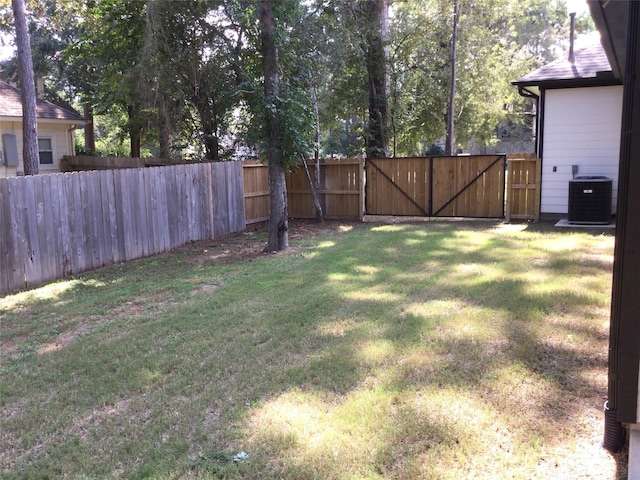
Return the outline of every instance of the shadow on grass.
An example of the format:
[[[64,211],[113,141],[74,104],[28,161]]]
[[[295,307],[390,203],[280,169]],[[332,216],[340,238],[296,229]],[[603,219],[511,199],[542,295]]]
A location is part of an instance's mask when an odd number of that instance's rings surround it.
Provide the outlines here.
[[[369,226],[327,236],[321,244],[303,244],[295,254],[266,256],[226,266],[193,261],[184,251],[89,274],[51,297],[26,296],[19,305],[1,306],[0,319],[9,324],[13,344],[33,341],[31,356],[3,350],[2,414],[5,421],[0,464],[11,475],[29,477],[89,474],[132,478],[218,475],[224,478],[337,478],[346,476],[441,477],[455,471],[462,476],[497,467],[496,475],[515,476],[534,470],[557,434],[578,428],[581,397],[592,399],[602,394],[601,372],[606,371],[606,334],[591,322],[573,318],[590,310],[607,309],[607,289],[582,277],[608,278],[612,266],[605,261],[586,259],[574,246],[549,252],[543,231],[535,244],[526,231],[522,237],[497,234],[486,225],[445,224]],[[234,454],[246,450],[251,452],[251,463],[233,462]],[[79,333],[65,344],[60,337],[66,330]],[[42,352],[41,345],[61,341],[61,347]],[[547,284],[550,277],[561,277],[560,283]],[[577,247],[591,241],[580,237]],[[198,290],[203,283],[216,288]],[[518,448],[529,453],[517,457]]]

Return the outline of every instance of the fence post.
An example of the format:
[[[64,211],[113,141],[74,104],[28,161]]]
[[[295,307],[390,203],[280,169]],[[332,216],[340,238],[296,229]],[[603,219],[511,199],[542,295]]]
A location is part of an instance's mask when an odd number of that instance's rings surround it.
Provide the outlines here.
[[[511,223],[511,213],[512,193],[513,191],[511,186],[513,182],[513,164],[511,160],[507,158],[507,173],[505,181],[505,218],[506,223]]]
[[[365,191],[365,185],[366,171],[365,167],[366,161],[363,159],[359,167],[359,210],[360,212],[359,216],[362,223],[366,214]]]

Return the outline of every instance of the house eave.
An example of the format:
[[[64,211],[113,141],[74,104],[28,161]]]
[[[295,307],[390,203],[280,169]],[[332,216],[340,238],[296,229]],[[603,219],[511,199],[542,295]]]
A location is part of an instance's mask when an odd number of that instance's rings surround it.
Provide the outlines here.
[[[628,3],[608,0],[604,1],[600,0],[586,0],[593,20],[597,29],[600,33],[601,43],[607,55],[612,70],[615,77],[621,79],[625,69],[627,17],[627,11]]]
[[[74,127],[78,128],[82,127],[86,122],[86,120],[82,118],[74,119],[61,119],[41,118],[37,118],[37,124],[62,124],[76,126]],[[8,116],[0,116],[0,122],[5,123],[22,123],[22,117]]]
[[[622,82],[618,79],[611,76],[604,76],[585,79],[584,78],[574,79],[558,79],[539,81],[512,82],[512,85],[530,90],[535,87],[539,91],[547,89],[575,88],[613,86],[622,85]]]

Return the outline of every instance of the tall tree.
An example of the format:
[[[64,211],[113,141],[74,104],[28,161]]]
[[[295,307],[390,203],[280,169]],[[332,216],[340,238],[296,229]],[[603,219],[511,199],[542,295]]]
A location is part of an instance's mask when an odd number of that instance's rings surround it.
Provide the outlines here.
[[[459,19],[458,0],[453,0],[453,24],[451,40],[450,69],[451,73],[450,82],[450,91],[447,114],[447,128],[445,148],[445,155],[451,155],[454,153],[455,139],[455,103],[457,76],[457,47],[458,25]]]
[[[36,94],[29,34],[27,24],[24,0],[12,0],[12,7],[15,21],[16,41],[22,99],[23,135],[23,154],[24,174],[29,175],[37,175],[39,171],[39,165],[36,100]]]
[[[280,93],[280,88],[278,50],[276,44],[275,21],[272,0],[260,0],[259,4],[260,12],[261,45],[265,108],[264,115],[269,184],[270,201],[269,237],[264,251],[280,251],[288,248],[288,214],[286,180],[281,156],[280,135],[280,113],[277,100]]]
[[[79,88],[85,102],[94,108],[97,113],[106,113],[118,119],[119,127],[128,134],[130,141],[130,155],[138,158],[141,154],[141,146],[148,129],[148,122],[141,92],[138,87],[138,80],[143,73],[140,59],[142,49],[145,24],[145,3],[122,0],[96,0],[89,2],[82,2],[75,4],[82,20],[79,24],[77,35],[61,55],[66,61],[65,69]]]
[[[496,133],[500,125],[523,125],[526,117],[520,113],[522,100],[509,82],[554,59],[557,47],[565,37],[566,10],[560,3],[537,0],[458,0],[459,27],[458,31],[455,114],[451,116],[455,124],[455,145],[465,148],[473,138],[480,145],[488,145],[497,140]],[[399,155],[423,154],[432,144],[446,138],[449,99],[451,91],[450,61],[452,29],[451,0],[408,0],[395,3],[390,25],[391,106],[394,141]]]
[[[224,140],[232,137],[231,126],[234,109],[240,105],[239,86],[246,78],[240,61],[246,40],[245,25],[236,17],[240,14],[237,2],[226,0],[186,0],[179,2],[168,0],[147,0],[147,27],[145,36],[144,63],[147,67],[143,77],[148,88],[143,89],[148,105],[155,107],[155,118],[162,130],[172,135],[181,135],[191,142],[197,141],[203,145],[205,158],[216,161],[228,158],[232,145],[225,145]]]
[[[388,68],[388,40],[389,32],[387,0],[360,0],[354,8],[356,15],[360,20],[363,40],[362,47],[364,55],[368,82],[368,122],[366,152],[368,157],[387,157],[389,153],[389,138],[388,134],[389,124],[388,108],[389,104]]]

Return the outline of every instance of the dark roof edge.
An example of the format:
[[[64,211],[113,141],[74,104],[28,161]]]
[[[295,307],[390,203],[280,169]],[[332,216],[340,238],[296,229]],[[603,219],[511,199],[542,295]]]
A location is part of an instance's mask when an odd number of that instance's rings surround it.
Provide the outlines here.
[[[618,78],[622,78],[620,65],[616,54],[614,41],[611,36],[611,31],[603,11],[603,7],[599,0],[586,0],[594,23],[601,35],[601,43],[606,53],[614,75]]]
[[[582,87],[597,87],[622,85],[622,82],[618,79],[611,76],[608,76],[604,78],[600,77],[584,79],[560,79],[540,81],[526,81],[522,82],[514,81],[510,84],[521,87],[538,87],[542,89],[577,88]]]

